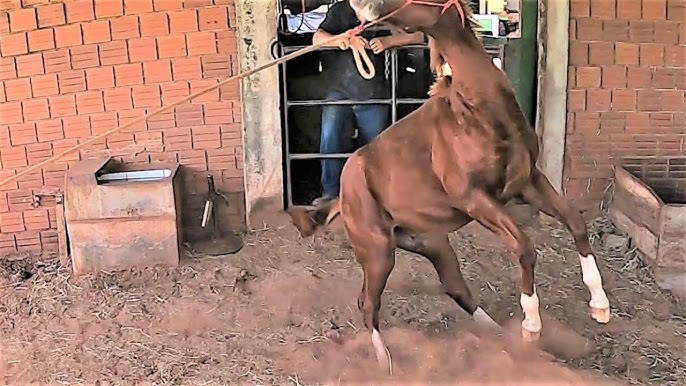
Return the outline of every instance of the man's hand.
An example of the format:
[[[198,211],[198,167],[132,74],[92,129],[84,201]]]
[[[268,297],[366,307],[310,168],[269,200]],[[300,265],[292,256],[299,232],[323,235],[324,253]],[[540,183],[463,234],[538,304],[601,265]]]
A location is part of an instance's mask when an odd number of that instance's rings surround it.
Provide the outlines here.
[[[380,38],[376,38],[372,39],[369,43],[369,45],[372,50],[373,54],[378,54],[382,52],[386,49],[388,48],[387,45],[386,40],[382,37]]]
[[[347,36],[341,36],[341,38],[337,40],[337,45],[340,50],[345,50],[349,48],[350,44],[350,38]]]

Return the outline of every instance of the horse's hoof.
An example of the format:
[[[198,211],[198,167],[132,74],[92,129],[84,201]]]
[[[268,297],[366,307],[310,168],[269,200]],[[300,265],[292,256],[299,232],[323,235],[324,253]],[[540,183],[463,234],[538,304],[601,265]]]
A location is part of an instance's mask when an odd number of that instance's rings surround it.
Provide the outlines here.
[[[522,329],[522,337],[525,342],[530,343],[538,341],[540,338],[540,331],[538,332],[531,332],[523,328]]]
[[[591,311],[591,317],[599,323],[603,323],[604,324],[609,322],[610,318],[610,311],[609,307],[604,309],[594,308],[592,306]]]
[[[383,341],[381,335],[375,328],[372,333],[372,341],[379,366],[381,367],[381,369],[390,375],[392,375],[392,362],[389,350]]]

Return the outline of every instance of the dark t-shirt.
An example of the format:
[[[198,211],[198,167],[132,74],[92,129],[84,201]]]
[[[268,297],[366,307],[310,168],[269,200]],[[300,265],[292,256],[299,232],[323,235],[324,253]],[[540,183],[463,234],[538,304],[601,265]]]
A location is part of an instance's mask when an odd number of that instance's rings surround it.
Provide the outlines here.
[[[351,50],[327,49],[321,55],[323,75],[328,86],[328,95],[337,94],[338,98],[328,98],[332,99],[344,99],[363,100],[383,98],[389,98],[389,92],[384,73],[384,53],[374,54],[370,49],[366,50],[375,68],[375,77],[370,80],[363,79],[356,67],[353,55]],[[341,34],[362,24],[357,18],[354,11],[347,0],[333,3],[319,28],[333,35]],[[361,36],[368,40],[379,36],[378,32],[370,31],[363,31]]]

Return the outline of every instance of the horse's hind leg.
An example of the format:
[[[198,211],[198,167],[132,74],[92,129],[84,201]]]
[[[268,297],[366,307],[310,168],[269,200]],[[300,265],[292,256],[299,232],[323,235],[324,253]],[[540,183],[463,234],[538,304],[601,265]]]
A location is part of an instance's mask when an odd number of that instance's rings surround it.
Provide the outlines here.
[[[472,296],[460,270],[459,260],[449,242],[447,234],[431,235],[418,235],[400,227],[396,227],[394,231],[397,246],[405,250],[424,256],[432,263],[447,294],[464,310],[471,315],[476,322],[488,327],[500,327],[497,323],[479,306]]]
[[[465,199],[461,200],[462,207],[457,207],[485,227],[500,236],[509,250],[517,256],[521,271],[521,290],[520,303],[525,316],[522,322],[522,335],[525,340],[532,341],[538,340],[542,326],[539,310],[539,302],[534,283],[534,269],[536,261],[535,249],[529,238],[514,221],[512,217],[502,205],[483,191],[473,191]]]
[[[522,194],[523,199],[542,211],[559,219],[569,230],[573,236],[580,260],[582,272],[582,279],[590,293],[591,317],[600,323],[608,323],[610,318],[609,301],[603,288],[602,279],[589,243],[586,225],[579,211],[571,207],[567,201],[557,193],[548,180],[540,171],[534,170],[532,177],[532,184],[525,189]]]

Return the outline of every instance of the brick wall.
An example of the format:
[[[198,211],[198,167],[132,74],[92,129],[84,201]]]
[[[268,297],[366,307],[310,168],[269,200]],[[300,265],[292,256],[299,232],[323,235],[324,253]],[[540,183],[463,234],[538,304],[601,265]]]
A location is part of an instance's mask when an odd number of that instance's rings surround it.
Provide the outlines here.
[[[238,71],[235,9],[232,0],[2,0],[0,15],[0,178],[4,178],[86,139],[214,83]],[[184,216],[188,223],[198,223],[206,187],[205,172],[212,171],[218,188],[229,194],[230,205],[227,214],[231,220],[230,227],[244,227],[243,163],[241,129],[241,109],[238,84],[230,84],[127,131],[114,135],[40,171],[0,188],[0,255],[16,251],[47,252],[57,249],[54,200],[48,197],[36,202],[33,195],[63,187],[65,171],[77,160],[107,154],[122,158],[125,162],[178,161],[188,169],[184,176],[185,194]]]
[[[581,198],[587,208],[596,207],[611,178],[612,165],[637,162],[642,158],[667,158],[686,155],[686,104],[685,100],[686,80],[686,35],[684,19],[686,12],[686,0],[570,0],[570,57],[568,92],[568,124],[564,176],[564,187],[568,195]]]

